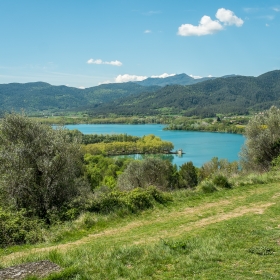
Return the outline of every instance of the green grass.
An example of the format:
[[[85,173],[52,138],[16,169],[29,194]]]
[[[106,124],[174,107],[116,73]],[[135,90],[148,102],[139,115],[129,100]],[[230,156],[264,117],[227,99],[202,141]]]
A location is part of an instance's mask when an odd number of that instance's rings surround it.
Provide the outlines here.
[[[49,244],[39,244],[36,252],[32,246],[24,247],[13,247],[13,252],[1,250],[0,264],[4,267],[15,264],[47,259],[63,266],[64,270],[45,279],[219,279],[280,279],[280,224],[279,220],[280,212],[280,184],[276,182],[270,183],[252,184],[244,187],[240,182],[255,181],[256,177],[237,181],[240,186],[207,194],[183,190],[173,193],[173,201],[166,206],[158,206],[138,214],[128,216],[123,218],[111,215],[107,220],[103,217],[98,217],[104,224],[93,224],[83,231],[76,225],[76,230],[79,234],[72,233],[71,237],[62,234],[57,245]],[[75,221],[68,230],[75,232]]]

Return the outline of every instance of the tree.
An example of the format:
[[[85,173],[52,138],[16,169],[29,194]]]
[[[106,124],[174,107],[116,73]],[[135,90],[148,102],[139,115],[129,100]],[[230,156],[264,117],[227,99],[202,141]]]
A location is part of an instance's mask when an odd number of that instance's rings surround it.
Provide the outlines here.
[[[164,189],[171,188],[170,178],[174,172],[172,164],[168,161],[155,158],[149,158],[139,161],[131,161],[125,170],[118,178],[117,187],[122,190],[130,190],[138,187],[143,188],[150,186],[154,186],[160,189]]]
[[[197,174],[196,169],[192,162],[190,161],[191,162],[184,163],[181,167],[179,171],[179,187],[184,188],[194,188],[198,183],[198,178]]]
[[[23,115],[9,114],[3,120],[0,130],[0,191],[2,194],[2,204],[3,198],[18,209],[25,208],[41,218],[46,218],[50,210],[57,209],[78,195],[79,191],[76,181],[81,171],[81,165],[80,146],[74,138],[70,140],[69,135],[65,129],[61,128],[52,129],[52,127],[33,121]]]
[[[276,158],[280,155],[280,111],[277,107],[273,106],[268,110],[257,115],[251,119],[246,127],[245,133],[246,139],[245,145],[242,149],[241,154],[241,164],[244,169],[257,169],[263,171],[268,170],[271,165],[272,160]]]

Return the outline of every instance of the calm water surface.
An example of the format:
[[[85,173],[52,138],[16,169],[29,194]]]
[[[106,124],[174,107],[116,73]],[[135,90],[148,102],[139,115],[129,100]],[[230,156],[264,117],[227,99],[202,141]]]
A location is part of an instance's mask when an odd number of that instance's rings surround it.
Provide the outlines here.
[[[172,162],[180,167],[184,162],[191,161],[199,168],[204,163],[210,160],[214,157],[225,158],[231,161],[238,160],[238,154],[245,140],[244,136],[235,134],[220,133],[202,132],[178,131],[170,131],[163,130],[164,125],[136,125],[114,124],[81,124],[79,125],[65,125],[69,129],[77,129],[85,134],[114,134],[127,133],[128,135],[141,136],[153,134],[160,137],[161,139],[172,142],[174,146],[174,150],[182,149],[185,154],[180,157],[176,155],[168,156],[169,158],[173,158]]]

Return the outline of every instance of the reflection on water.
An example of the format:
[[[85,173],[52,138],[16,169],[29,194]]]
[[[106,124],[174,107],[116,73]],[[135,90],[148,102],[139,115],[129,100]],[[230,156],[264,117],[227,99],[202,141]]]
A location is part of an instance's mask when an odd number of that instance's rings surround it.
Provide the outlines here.
[[[172,142],[174,145],[174,151],[182,149],[184,153],[180,158],[177,154],[169,155],[158,155],[169,158],[173,157],[173,163],[179,166],[188,161],[192,161],[194,165],[198,167],[202,166],[205,162],[210,161],[213,157],[224,158],[228,159],[230,161],[238,160],[238,154],[241,147],[244,143],[245,138],[241,135],[223,133],[203,132],[181,131],[173,131],[163,130],[164,126],[162,125],[113,125],[109,124],[97,125],[67,125],[66,127],[70,129],[77,129],[86,134],[114,134],[127,133],[128,135],[139,136],[141,137],[145,135],[153,134],[160,137],[163,140]],[[146,155],[137,155],[140,156],[148,156]],[[130,155],[134,158],[135,155]]]

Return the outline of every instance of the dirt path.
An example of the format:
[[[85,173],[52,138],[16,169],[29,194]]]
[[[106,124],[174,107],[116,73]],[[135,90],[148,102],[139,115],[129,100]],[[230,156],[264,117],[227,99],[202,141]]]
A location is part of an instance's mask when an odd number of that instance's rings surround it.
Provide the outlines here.
[[[17,252],[0,258],[0,263],[5,263],[23,257],[30,254],[43,253],[49,252],[53,250],[57,250],[63,252],[74,248],[80,245],[87,244],[99,238],[114,236],[112,237],[121,236],[125,238],[125,233],[135,229],[153,224],[158,224],[162,225],[167,224],[175,219],[187,217],[196,221],[187,221],[176,227],[171,229],[165,228],[158,230],[151,235],[142,237],[133,243],[136,244],[155,242],[162,238],[178,236],[184,233],[216,223],[242,216],[250,213],[257,214],[262,214],[267,208],[276,203],[264,203],[248,205],[243,207],[237,207],[224,213],[223,207],[232,205],[236,199],[240,199],[240,197],[233,200],[224,199],[213,203],[207,203],[197,207],[188,207],[180,211],[173,211],[163,216],[153,218],[148,221],[142,221],[132,222],[124,226],[112,229],[109,229],[99,233],[91,234],[76,241],[43,248],[36,248],[32,249],[27,252]],[[211,211],[215,209],[217,213],[206,218],[200,218],[199,215],[208,211]]]
[[[136,241],[134,244],[150,243],[151,242],[159,240],[159,238],[163,238],[171,236],[174,237],[179,236],[184,233],[187,232],[201,228],[212,224],[217,223],[235,218],[240,217],[247,214],[263,214],[264,211],[269,207],[275,204],[276,203],[267,203],[265,204],[255,205],[251,207],[242,207],[236,208],[236,209],[229,213],[220,213],[207,218],[202,218],[201,220],[194,222],[189,223],[185,225],[181,226],[175,230],[172,230],[172,231],[171,235],[170,232],[165,232],[165,235],[162,234],[162,232],[155,236]]]

